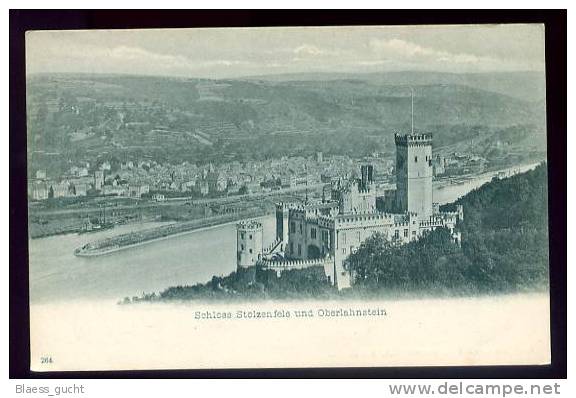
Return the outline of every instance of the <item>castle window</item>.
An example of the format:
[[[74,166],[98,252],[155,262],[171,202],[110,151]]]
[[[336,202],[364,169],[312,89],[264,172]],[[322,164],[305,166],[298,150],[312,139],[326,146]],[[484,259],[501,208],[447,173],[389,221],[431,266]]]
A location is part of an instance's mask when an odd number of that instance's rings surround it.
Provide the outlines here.
[[[250,234],[249,237],[250,240],[252,240],[252,234]]]
[[[346,254],[346,248],[343,248],[342,251],[343,254]]]
[[[301,235],[303,231],[302,227],[302,223],[299,223],[299,231]]]
[[[316,239],[316,228],[311,228],[310,233],[312,239]]]
[[[404,237],[408,237],[408,229],[404,229]]]
[[[300,257],[301,253],[301,244],[298,244],[298,254]]]
[[[244,244],[241,244],[241,250],[244,250],[245,246],[244,248]]]
[[[357,233],[357,239],[359,243],[361,240],[361,233],[359,230]]]
[[[294,251],[293,242],[290,242],[290,253],[293,253]]]
[[[295,233],[296,232],[296,228],[295,223],[293,220],[290,225],[290,231],[291,233]]]
[[[251,249],[249,249],[249,253],[252,254],[253,252],[253,250]]]
[[[415,162],[419,161],[418,160],[418,158],[416,155],[415,157]]]
[[[241,239],[245,239],[245,233],[243,232],[241,232]]]
[[[344,231],[342,234],[342,243],[345,244],[346,244],[346,234]]]
[[[396,239],[400,238],[399,237],[399,230],[395,230],[394,237]]]

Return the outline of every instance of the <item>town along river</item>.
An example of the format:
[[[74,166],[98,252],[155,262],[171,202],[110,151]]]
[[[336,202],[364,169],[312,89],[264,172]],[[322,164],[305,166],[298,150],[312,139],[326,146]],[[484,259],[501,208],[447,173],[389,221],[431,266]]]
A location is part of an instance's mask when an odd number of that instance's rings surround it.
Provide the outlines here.
[[[198,230],[140,246],[105,255],[87,258],[78,257],[73,254],[75,249],[95,240],[161,225],[163,223],[143,223],[119,226],[111,230],[82,235],[72,234],[29,240],[30,288],[30,298],[33,303],[75,299],[119,299],[144,293],[158,292],[170,286],[187,285],[208,281],[215,275],[226,275],[236,269],[236,232],[234,223]],[[479,176],[460,184],[434,184],[434,200],[440,203],[444,203],[452,201],[490,180],[494,172]],[[275,221],[272,215],[260,219],[264,226],[265,246],[271,244],[275,237]]]

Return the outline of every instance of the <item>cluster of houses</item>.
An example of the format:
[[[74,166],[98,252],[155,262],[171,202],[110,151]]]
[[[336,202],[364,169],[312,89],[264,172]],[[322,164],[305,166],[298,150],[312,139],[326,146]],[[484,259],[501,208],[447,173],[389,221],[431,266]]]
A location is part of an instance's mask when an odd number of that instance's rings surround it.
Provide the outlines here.
[[[474,172],[479,172],[483,171],[487,164],[487,159],[478,155],[466,153],[453,152],[445,155],[437,154],[434,158],[433,166],[435,176],[464,174]]]
[[[162,163],[152,160],[127,161],[115,163],[108,161],[100,162],[96,168],[91,168],[89,161],[74,165],[63,175],[55,177],[47,175],[45,170],[37,170],[35,176],[29,180],[29,198],[33,200],[42,200],[50,198],[77,197],[91,195],[116,196],[136,198],[149,197],[162,202],[168,196],[185,196],[192,193],[202,196],[211,195],[215,196],[264,192],[283,188],[287,188],[331,182],[335,179],[348,178],[357,171],[357,161],[345,156],[332,156],[326,159],[320,151],[313,157],[284,157],[277,159],[257,160],[242,162],[236,161],[218,164],[198,165],[187,162],[179,164]],[[381,169],[391,174],[394,168],[391,162],[380,158]]]
[[[149,192],[149,186],[145,184],[140,184],[118,183],[118,180],[112,180],[105,184],[104,181],[104,171],[99,170],[90,175],[81,175],[58,179],[47,178],[44,170],[37,170],[35,178],[28,181],[28,195],[31,200],[43,200],[51,198],[68,198],[88,196],[92,191],[94,194],[123,196],[137,198],[141,197]]]

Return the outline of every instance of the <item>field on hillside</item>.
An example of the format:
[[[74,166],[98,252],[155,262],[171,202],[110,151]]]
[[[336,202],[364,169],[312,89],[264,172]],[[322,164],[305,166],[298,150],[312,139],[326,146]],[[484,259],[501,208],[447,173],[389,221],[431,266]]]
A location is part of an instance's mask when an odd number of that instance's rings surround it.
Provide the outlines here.
[[[32,75],[27,80],[28,150],[33,165],[56,167],[64,159],[78,159],[94,157],[135,157],[176,162],[187,160],[200,163],[265,158],[289,155],[309,155],[320,149],[327,154],[341,154],[357,157],[392,150],[394,131],[409,131],[411,100],[408,76],[388,74],[333,78],[305,80],[252,79],[218,80],[109,75]],[[439,80],[438,74],[413,74],[415,131],[434,133],[435,148],[474,152],[491,160],[513,157],[508,163],[542,158],[545,153],[545,100],[532,75],[485,78],[484,87],[497,90],[482,89],[482,80],[475,74],[467,80],[460,75],[448,75]],[[517,81],[526,83],[523,91],[509,89],[509,95],[502,93],[511,84],[497,84],[499,79],[503,82]]]

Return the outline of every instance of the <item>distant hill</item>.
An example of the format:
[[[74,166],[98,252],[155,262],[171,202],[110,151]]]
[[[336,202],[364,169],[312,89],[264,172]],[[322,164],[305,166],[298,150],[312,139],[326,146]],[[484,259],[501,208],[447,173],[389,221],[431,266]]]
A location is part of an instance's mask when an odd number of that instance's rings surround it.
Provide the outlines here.
[[[247,77],[246,80],[275,81],[311,81],[334,80],[358,80],[387,85],[430,85],[437,84],[444,85],[448,84],[463,85],[510,96],[527,101],[541,101],[545,100],[546,89],[544,72],[502,72],[480,73],[448,73],[413,71],[400,71],[398,72],[368,73],[304,73],[265,75]]]
[[[415,130],[435,133],[435,146],[451,145],[473,138],[485,138],[484,150],[489,151],[490,142],[502,141],[500,131],[508,131],[513,127],[521,132],[506,136],[506,143],[513,146],[522,141],[514,150],[520,154],[530,145],[532,150],[545,149],[545,102],[539,95],[537,77],[529,73],[464,75],[412,72],[361,75],[365,80],[350,77],[299,75],[300,80],[290,80],[289,76],[218,80],[116,75],[88,75],[70,74],[29,76],[27,83],[29,152],[60,153],[91,156],[95,153],[132,154],[177,160],[211,161],[311,153],[316,150],[360,156],[375,150],[391,149],[394,131],[409,131],[411,106],[410,87],[414,88],[414,112]],[[522,100],[521,90],[534,93]]]

